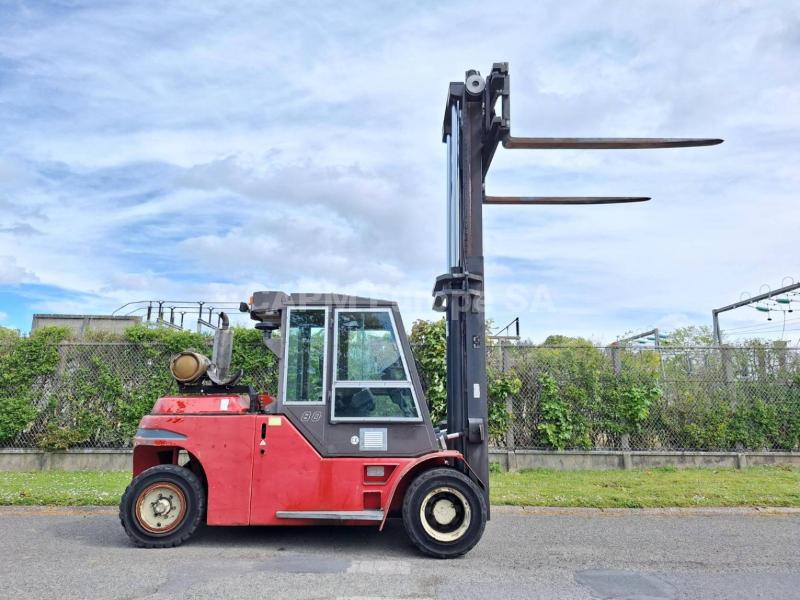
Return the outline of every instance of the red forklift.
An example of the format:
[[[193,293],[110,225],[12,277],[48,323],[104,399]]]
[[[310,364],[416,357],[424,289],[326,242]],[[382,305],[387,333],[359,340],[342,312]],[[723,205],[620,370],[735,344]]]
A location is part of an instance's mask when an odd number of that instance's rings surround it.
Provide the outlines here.
[[[632,149],[701,146],[721,143],[719,139],[515,138],[510,134],[510,79],[507,63],[495,63],[487,77],[474,70],[449,86],[443,125],[448,161],[447,220],[447,272],[435,280],[433,309],[447,315],[447,422],[434,426],[397,304],[390,301],[336,294],[289,294],[278,291],[258,291],[242,306],[263,333],[266,350],[276,354],[280,371],[277,398],[237,384],[240,373],[231,373],[232,330],[225,315],[216,331],[211,359],[194,352],[182,352],[169,364],[180,393],[160,398],[139,426],[133,442],[133,479],[122,497],[119,516],[125,531],[135,545],[152,548],[174,547],[189,539],[199,525],[303,525],[335,523],[384,527],[389,517],[401,517],[410,539],[424,554],[445,559],[465,554],[479,542],[490,514],[482,213],[485,204],[540,205],[602,204],[646,201],[646,197],[487,197],[484,182],[498,145],[508,149]]]

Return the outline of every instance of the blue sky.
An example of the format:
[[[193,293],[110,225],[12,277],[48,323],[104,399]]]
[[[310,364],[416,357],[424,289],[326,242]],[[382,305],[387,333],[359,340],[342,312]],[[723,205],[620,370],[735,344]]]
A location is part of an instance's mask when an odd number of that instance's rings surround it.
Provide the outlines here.
[[[715,136],[727,139],[719,147],[663,151],[498,153],[486,186],[491,195],[652,195],[647,205],[583,207],[486,207],[487,313],[498,324],[520,316],[524,335],[539,341],[552,332],[610,341],[625,331],[708,323],[710,310],[789,277],[799,278],[796,239],[800,170],[800,12],[794,2],[504,2],[501,8],[486,2],[169,2],[7,2],[0,7],[0,324],[28,330],[33,312],[103,313],[140,298],[241,300],[257,289],[353,293],[398,299],[406,319],[430,318],[430,290],[445,261],[445,155],[439,132],[447,84],[472,67],[486,72],[494,61],[510,61],[515,135]],[[725,328],[765,324],[764,315],[742,310],[725,318]],[[785,337],[800,338],[789,321]]]

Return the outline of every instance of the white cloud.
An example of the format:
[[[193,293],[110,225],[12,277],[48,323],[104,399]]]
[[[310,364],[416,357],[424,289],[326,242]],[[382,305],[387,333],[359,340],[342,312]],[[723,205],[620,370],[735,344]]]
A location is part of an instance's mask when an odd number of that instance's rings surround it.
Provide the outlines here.
[[[13,285],[28,282],[34,282],[38,280],[35,274],[21,266],[17,264],[17,259],[13,256],[4,256],[0,255],[0,285]]]
[[[174,2],[155,12],[136,3],[62,8],[56,14],[44,6],[8,10],[0,27],[0,93],[5,125],[0,135],[0,247],[0,284],[35,281],[68,291],[70,300],[51,293],[36,306],[106,311],[132,299],[215,296],[238,301],[257,287],[356,293],[401,299],[407,320],[429,313],[430,285],[444,265],[444,149],[439,136],[446,83],[473,67],[486,70],[492,60],[510,60],[516,135],[712,135],[727,138],[723,147],[668,151],[515,153],[499,150],[486,187],[491,194],[653,194],[651,205],[576,209],[486,208],[488,311],[499,323],[520,315],[525,334],[540,339],[550,333],[574,333],[610,340],[625,330],[708,320],[709,309],[737,299],[741,291],[797,274],[794,238],[800,131],[797,120],[800,62],[797,18],[791,2],[612,3],[588,0],[581,2],[509,2],[500,11],[483,3],[441,3],[426,6],[318,3],[312,12],[291,6]]]

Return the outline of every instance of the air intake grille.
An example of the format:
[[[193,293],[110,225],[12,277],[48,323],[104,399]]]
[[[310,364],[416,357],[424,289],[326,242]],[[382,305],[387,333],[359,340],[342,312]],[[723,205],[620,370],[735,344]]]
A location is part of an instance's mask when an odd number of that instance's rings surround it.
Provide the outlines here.
[[[360,443],[359,450],[366,451],[387,451],[387,428],[360,428]]]

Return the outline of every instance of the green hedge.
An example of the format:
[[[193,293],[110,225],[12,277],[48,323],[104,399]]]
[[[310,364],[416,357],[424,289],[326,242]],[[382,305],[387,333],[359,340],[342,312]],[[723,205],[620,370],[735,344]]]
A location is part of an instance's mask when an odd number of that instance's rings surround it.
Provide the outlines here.
[[[748,347],[727,348],[724,353],[713,347],[667,346],[658,349],[620,349],[618,370],[614,368],[610,349],[599,348],[584,339],[552,336],[540,345],[489,346],[490,422],[495,444],[504,445],[504,431],[513,426],[515,445],[522,448],[577,449],[620,448],[625,438],[632,449],[732,450],[739,448],[785,450],[800,450],[800,353],[781,344],[767,345],[753,340]],[[443,418],[445,402],[445,349],[444,322],[417,321],[412,330],[411,339],[436,417]],[[512,415],[506,409],[506,397],[513,399]],[[513,381],[513,389],[502,389],[503,380]],[[492,394],[499,384],[501,393]]]
[[[559,449],[587,449],[595,447],[618,447],[623,435],[631,436],[639,433],[650,416],[651,407],[662,399],[662,391],[659,386],[657,365],[646,355],[624,356],[624,369],[617,375],[604,351],[591,345],[588,341],[554,336],[538,347],[518,346],[495,350],[504,354],[506,369],[520,378],[522,385],[515,402],[515,438],[518,446]]]
[[[800,352],[765,345],[727,349],[724,354],[715,348],[672,348],[620,352],[619,373],[614,369],[607,349],[596,348],[586,340],[554,336],[538,346],[490,346],[488,356],[489,426],[493,444],[504,445],[507,430],[512,427],[517,447],[562,449],[617,448],[626,438],[634,449],[730,450],[735,448],[800,450]],[[128,445],[141,417],[149,411],[157,398],[177,390],[168,370],[169,357],[180,350],[193,349],[210,355],[211,337],[190,332],[136,326],[121,336],[91,336],[88,342],[69,341],[67,330],[55,328],[38,329],[27,339],[0,327],[0,445],[56,449],[85,446],[116,447]],[[446,418],[446,342],[444,321],[415,321],[410,338],[435,424]],[[243,381],[259,391],[277,392],[277,373],[275,357],[263,346],[258,330],[241,327],[234,334],[233,367],[245,370]]]
[[[446,377],[447,373],[446,356],[446,330],[445,319],[435,321],[418,320],[414,322],[409,338],[423,383],[433,423],[437,424],[446,420]],[[513,373],[504,373],[489,362],[487,369],[489,405],[489,432],[494,441],[500,441],[511,423],[512,418],[506,406],[507,398],[519,393],[521,385],[519,377]]]
[[[518,446],[555,449],[620,448],[623,435],[627,435],[631,449],[733,450],[737,448],[783,450],[800,450],[800,353],[782,347],[772,348],[764,346],[726,349],[727,367],[718,348],[666,348],[634,351],[620,350],[620,369],[615,373],[609,350],[597,348],[584,340],[557,338],[538,346],[513,347],[505,350],[509,370],[519,375],[523,383],[521,392],[515,399],[515,437]]]
[[[59,355],[57,344],[66,338],[68,334],[67,329],[57,328],[46,328],[35,331],[29,338],[21,338],[15,331],[3,329],[0,338],[0,442],[14,438],[23,431],[36,417],[38,412],[34,404],[33,385],[39,378],[53,373],[59,362]]]
[[[189,332],[136,326],[127,330],[122,338],[103,335],[100,342],[69,342],[66,330],[46,328],[37,330],[28,338],[5,334],[0,345],[0,444],[58,449],[80,446],[121,447],[128,446],[142,416],[149,412],[158,397],[177,391],[176,385],[168,370],[169,358],[178,351],[192,349],[210,356],[211,336]],[[260,391],[276,392],[277,376],[274,357],[263,345],[258,330],[241,328],[235,331],[232,367],[246,371],[241,383],[252,384]]]

